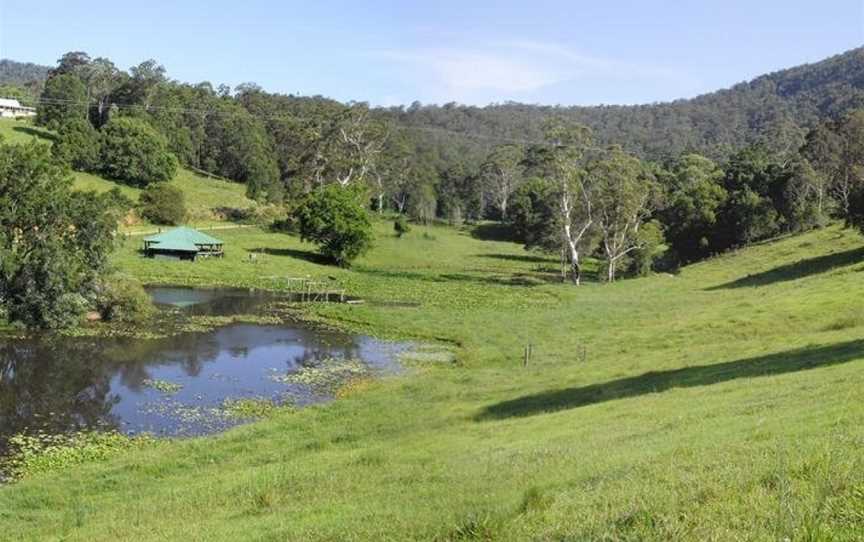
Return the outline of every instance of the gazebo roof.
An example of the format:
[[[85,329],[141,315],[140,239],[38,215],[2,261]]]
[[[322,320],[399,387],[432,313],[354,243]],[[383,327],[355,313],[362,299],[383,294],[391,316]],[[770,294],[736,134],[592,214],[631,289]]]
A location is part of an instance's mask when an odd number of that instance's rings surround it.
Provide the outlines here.
[[[149,236],[144,238],[144,242],[156,244],[158,249],[194,252],[198,251],[198,245],[223,245],[221,240],[188,227],[180,227],[155,235]]]

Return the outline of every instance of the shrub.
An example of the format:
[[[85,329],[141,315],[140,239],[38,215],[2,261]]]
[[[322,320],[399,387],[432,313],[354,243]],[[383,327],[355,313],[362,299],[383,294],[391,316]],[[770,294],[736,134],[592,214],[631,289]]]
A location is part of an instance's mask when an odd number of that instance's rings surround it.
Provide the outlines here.
[[[76,118],[66,120],[58,130],[58,135],[52,149],[54,155],[73,169],[81,171],[96,171],[100,165],[101,142],[99,134],[87,120]]]
[[[404,216],[400,214],[394,222],[394,229],[396,236],[400,238],[411,230],[411,229]]]
[[[630,270],[639,276],[647,276],[653,271],[658,270],[658,262],[663,261],[667,248],[661,224],[657,220],[652,220],[642,225],[639,231],[638,236],[637,248],[633,250],[630,256]]]
[[[158,183],[147,187],[140,195],[139,204],[139,211],[142,217],[155,224],[164,225],[175,225],[183,222],[186,215],[185,198],[183,192],[177,188],[164,183]]]
[[[117,275],[103,281],[98,290],[96,298],[96,307],[103,320],[108,321],[135,322],[148,318],[155,310],[151,299],[139,282],[131,278]]]
[[[357,189],[331,185],[307,195],[293,213],[298,223],[301,239],[318,244],[321,253],[338,265],[348,267],[352,261],[367,251],[372,245],[372,224],[367,211],[361,204],[362,196]]]
[[[115,187],[110,190],[101,194],[100,199],[105,202],[108,212],[112,214],[115,222],[119,222],[127,216],[135,204],[132,200],[121,192],[119,188]]]
[[[173,177],[178,166],[177,158],[168,151],[166,139],[143,120],[126,117],[119,117],[108,122],[103,129],[102,156],[102,169],[109,176],[135,186],[146,186],[153,182],[167,181]]]

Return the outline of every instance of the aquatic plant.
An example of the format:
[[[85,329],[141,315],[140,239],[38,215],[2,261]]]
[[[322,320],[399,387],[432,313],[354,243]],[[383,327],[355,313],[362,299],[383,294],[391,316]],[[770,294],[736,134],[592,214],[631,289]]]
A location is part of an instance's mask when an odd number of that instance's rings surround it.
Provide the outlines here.
[[[286,374],[270,375],[271,380],[287,384],[299,384],[307,386],[317,393],[327,395],[332,395],[345,383],[355,379],[367,377],[371,374],[371,369],[360,361],[355,359],[330,358],[305,366],[295,372]]]
[[[4,471],[6,476],[13,480],[17,480],[87,462],[103,460],[120,452],[134,448],[139,448],[152,444],[155,440],[149,435],[128,436],[117,432],[85,431],[68,434],[51,434],[39,432],[34,434],[18,433],[8,440],[11,453],[0,465],[0,471]]]
[[[270,399],[262,398],[239,398],[237,399],[228,399],[223,402],[222,409],[225,415],[230,418],[243,419],[259,419],[269,417],[275,414],[278,408],[285,408],[286,410],[291,407],[280,407]]]
[[[146,379],[141,382],[143,386],[151,388],[167,394],[173,394],[178,392],[183,389],[183,384],[174,383],[169,381],[157,379]]]

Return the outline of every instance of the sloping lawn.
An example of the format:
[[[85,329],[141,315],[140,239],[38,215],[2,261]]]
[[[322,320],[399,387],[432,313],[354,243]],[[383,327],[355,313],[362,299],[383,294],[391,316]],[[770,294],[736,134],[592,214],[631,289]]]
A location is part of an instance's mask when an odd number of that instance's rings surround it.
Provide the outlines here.
[[[368,389],[328,404],[291,412],[210,438],[160,442],[145,449],[41,476],[0,489],[0,523],[9,539],[121,540],[428,540],[860,540],[864,523],[864,411],[860,401],[864,375],[862,238],[836,227],[751,248],[684,269],[683,273],[576,287],[556,282],[557,261],[524,252],[515,244],[478,238],[478,232],[440,227],[417,227],[404,239],[395,239],[382,221],[376,248],[348,271],[324,265],[309,247],[292,237],[253,229],[225,231],[226,259],[192,263],[140,259],[133,237],[116,257],[116,265],[150,283],[279,287],[278,277],[307,275],[338,283],[367,302],[361,305],[327,305],[310,309],[310,316],[383,335],[438,341],[455,349],[457,364],[414,361],[410,374],[377,382]],[[522,367],[522,351],[531,342],[535,353],[528,367]]]

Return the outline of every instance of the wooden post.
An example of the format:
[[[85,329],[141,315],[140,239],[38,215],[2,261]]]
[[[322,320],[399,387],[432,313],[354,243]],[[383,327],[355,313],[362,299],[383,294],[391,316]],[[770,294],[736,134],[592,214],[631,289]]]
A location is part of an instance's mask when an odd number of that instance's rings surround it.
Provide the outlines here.
[[[530,351],[528,346],[527,344],[524,348],[524,356],[523,367],[527,367],[529,362]]]

